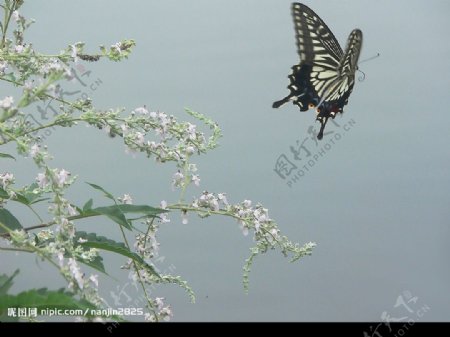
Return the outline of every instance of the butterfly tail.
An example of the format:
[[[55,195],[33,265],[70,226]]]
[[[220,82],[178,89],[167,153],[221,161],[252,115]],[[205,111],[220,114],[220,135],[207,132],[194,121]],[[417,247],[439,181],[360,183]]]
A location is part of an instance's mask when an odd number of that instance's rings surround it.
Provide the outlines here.
[[[328,120],[328,118],[323,117],[317,120],[319,120],[321,124],[321,127],[318,135],[317,136],[318,139],[321,140],[322,140],[323,136],[324,129]]]

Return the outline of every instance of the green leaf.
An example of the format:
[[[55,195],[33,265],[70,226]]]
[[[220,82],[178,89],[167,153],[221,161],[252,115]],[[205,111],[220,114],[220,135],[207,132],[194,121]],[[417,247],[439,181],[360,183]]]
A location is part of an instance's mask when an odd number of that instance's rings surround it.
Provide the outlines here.
[[[19,275],[19,269],[16,269],[12,276],[8,276],[5,274],[0,275],[0,296],[6,295],[8,291],[11,287],[13,284],[13,282],[12,282],[15,276],[17,276],[18,273]]]
[[[123,213],[118,205],[111,205],[113,206],[100,207],[92,209],[87,212],[84,213],[87,214],[93,214],[104,215],[111,219],[111,220],[124,227],[130,230],[132,229],[132,227],[130,223]]]
[[[0,158],[8,158],[16,160],[16,158],[11,155],[4,153],[0,153]]]
[[[77,261],[86,265],[104,274],[108,275],[108,274],[105,269],[103,262],[103,258],[101,256],[97,256],[91,261],[84,260],[80,258],[77,258]]]
[[[51,291],[46,288],[40,289],[33,289],[22,292],[16,295],[6,295],[0,296],[0,315],[5,315],[9,308],[36,308],[38,316],[46,313],[41,310],[50,309],[59,309],[63,310],[67,309],[72,310],[80,310],[80,314],[75,316],[93,317],[90,313],[90,309],[96,309],[96,307],[90,303],[84,300],[79,300],[75,299],[73,294],[64,290],[55,291]]]
[[[23,227],[15,216],[6,209],[2,208],[0,208],[0,223],[1,223],[11,230],[15,230],[22,229]],[[7,231],[2,227],[0,227],[0,234],[7,233]]]
[[[116,201],[114,197],[111,193],[108,192],[100,186],[92,183],[87,182],[87,184],[88,184],[95,189],[96,189],[103,192],[107,198],[108,198],[114,201],[114,202]]]
[[[34,193],[34,192],[38,187],[37,183],[34,183],[26,187],[21,191],[20,192],[16,192],[16,197],[15,201],[17,201],[23,204],[28,206],[42,201],[49,200],[49,198],[41,198],[42,193]]]
[[[8,193],[2,188],[0,186],[0,198],[4,199],[8,199],[9,197]]]
[[[84,204],[83,208],[83,212],[86,212],[92,209],[93,204],[93,200],[92,198],[90,199]]]
[[[146,205],[139,205],[125,204],[121,204],[123,205],[119,205],[119,207],[123,213],[139,213],[143,214],[147,216],[154,217],[161,213],[164,213],[169,211],[167,210]]]
[[[161,277],[152,266],[148,264],[137,254],[131,251],[126,247],[124,243],[114,241],[103,236],[98,236],[94,233],[88,233],[79,231],[75,235],[75,242],[80,238],[88,241],[78,244],[83,247],[95,248],[115,253],[129,258],[145,268],[154,275],[161,279]]]

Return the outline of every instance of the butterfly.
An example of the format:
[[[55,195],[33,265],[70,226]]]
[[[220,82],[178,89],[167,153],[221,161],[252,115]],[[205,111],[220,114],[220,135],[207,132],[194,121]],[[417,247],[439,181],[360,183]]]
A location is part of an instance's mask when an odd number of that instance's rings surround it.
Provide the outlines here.
[[[289,76],[290,83],[287,87],[290,91],[289,95],[282,99],[273,103],[273,108],[277,108],[290,101],[299,107],[301,111],[306,111],[312,108],[316,108],[316,120],[322,124],[317,139],[322,140],[324,129],[329,118],[335,118],[336,114],[343,113],[343,107],[348,103],[348,99],[353,89],[357,64],[362,46],[363,36],[361,30],[355,28],[349,35],[345,52],[341,48],[337,40],[331,31],[323,21],[313,10],[301,3],[293,3],[291,7],[295,30],[297,49],[300,59],[300,64],[292,66],[292,72]]]

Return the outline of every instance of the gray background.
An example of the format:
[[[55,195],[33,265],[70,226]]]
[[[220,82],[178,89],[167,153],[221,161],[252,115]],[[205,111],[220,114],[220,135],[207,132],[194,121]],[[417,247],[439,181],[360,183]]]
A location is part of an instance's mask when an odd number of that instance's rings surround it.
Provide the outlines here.
[[[98,44],[109,45],[123,38],[134,38],[138,45],[128,61],[116,64],[106,61],[85,66],[92,71],[90,79],[101,79],[102,83],[90,95],[99,108],[123,106],[129,110],[145,104],[152,110],[164,111],[185,119],[184,106],[209,115],[221,125],[224,135],[217,150],[196,159],[202,180],[201,187],[189,189],[187,196],[199,195],[202,190],[227,193],[231,203],[249,199],[263,203],[286,235],[300,243],[314,241],[319,243],[312,256],[291,264],[277,252],[256,259],[250,278],[250,293],[245,295],[241,285],[242,268],[252,237],[243,237],[235,221],[215,217],[203,220],[191,215],[189,225],[182,225],[178,214],[172,214],[172,222],[160,229],[161,254],[165,259],[162,269],[173,265],[175,274],[183,276],[197,293],[197,304],[190,304],[183,291],[174,286],[158,288],[154,295],[163,295],[172,306],[177,321],[379,321],[383,312],[395,318],[407,317],[416,321],[448,320],[450,308],[449,228],[450,104],[450,46],[448,42],[450,2],[443,1],[306,1],[326,22],[343,46],[352,28],[359,27],[365,35],[361,60],[381,52],[381,57],[359,66],[366,74],[365,82],[357,82],[344,115],[336,120],[342,125],[353,119],[356,125],[346,134],[331,125],[328,129],[343,133],[342,137],[301,180],[289,187],[273,170],[277,157],[283,153],[293,158],[288,147],[305,138],[315,115],[311,112],[300,113],[293,104],[274,111],[272,102],[285,96],[290,68],[297,60],[290,11],[290,1],[69,1],[44,0],[28,2],[20,12],[37,20],[27,37],[40,52],[55,53],[75,41],[85,41],[93,53]],[[82,182],[89,181],[102,185],[117,195],[131,193],[135,202],[156,205],[163,199],[175,202],[178,195],[169,188],[174,166],[158,166],[138,154],[134,159],[125,153],[119,139],[112,140],[93,129],[81,126],[53,133],[48,149],[56,156],[52,166],[65,168],[80,177],[68,196],[80,204],[96,193]],[[45,286],[52,288],[62,285],[60,278],[51,268],[29,256],[13,255],[1,260],[2,273],[22,266],[14,290]],[[36,174],[29,159],[15,163],[1,163],[17,174],[17,184],[29,183]],[[112,238],[120,238],[118,230],[105,220],[100,223],[79,222],[79,230],[97,231]],[[104,299],[113,302],[110,291],[116,291],[119,283],[112,279],[102,278]],[[399,295],[417,297],[417,301],[408,303],[412,313],[402,306],[394,307]],[[110,268],[111,275],[121,282],[126,282],[126,273]],[[117,265],[122,261],[107,254],[106,262]],[[18,208],[22,220],[32,219],[31,214]],[[429,308],[421,318],[416,311],[425,306]],[[135,298],[135,291],[127,287],[126,293]],[[123,296],[122,306],[143,306],[128,304]],[[96,205],[107,203],[99,196]],[[310,141],[311,150],[319,149]]]

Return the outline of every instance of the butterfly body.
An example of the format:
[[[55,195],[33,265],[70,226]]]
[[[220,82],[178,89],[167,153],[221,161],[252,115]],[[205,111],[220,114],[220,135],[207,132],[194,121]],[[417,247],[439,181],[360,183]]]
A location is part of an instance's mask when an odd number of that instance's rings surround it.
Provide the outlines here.
[[[292,67],[292,72],[289,76],[290,82],[288,86],[290,93],[283,99],[273,103],[273,108],[277,108],[290,101],[299,107],[301,111],[306,111],[312,108],[316,109],[316,118],[321,124],[321,128],[317,138],[322,139],[325,126],[329,118],[333,118],[339,113],[343,113],[343,107],[348,103],[348,99],[353,89],[358,60],[362,45],[362,32],[358,29],[353,30],[348,39],[347,46],[344,52],[331,31],[316,13],[305,5],[298,3],[292,3],[292,13],[296,34],[297,48],[301,63]]]

